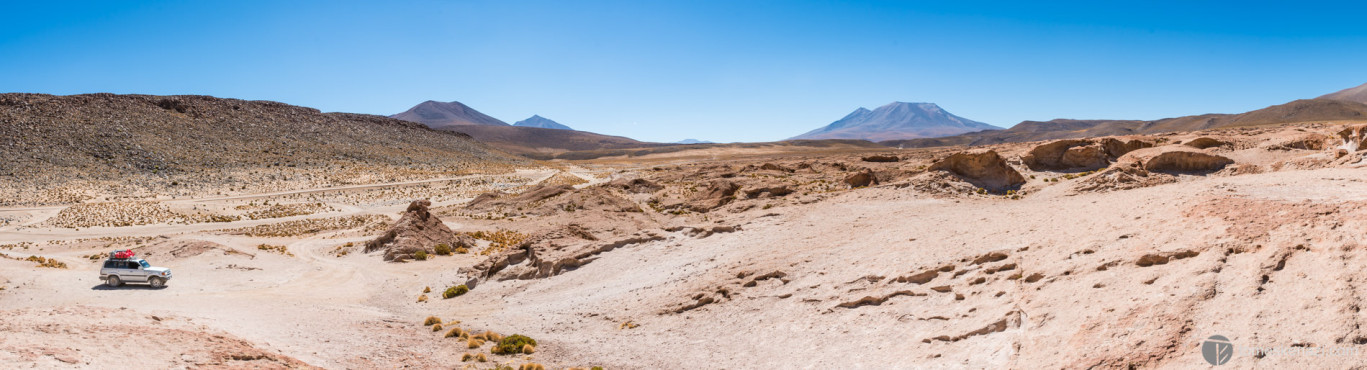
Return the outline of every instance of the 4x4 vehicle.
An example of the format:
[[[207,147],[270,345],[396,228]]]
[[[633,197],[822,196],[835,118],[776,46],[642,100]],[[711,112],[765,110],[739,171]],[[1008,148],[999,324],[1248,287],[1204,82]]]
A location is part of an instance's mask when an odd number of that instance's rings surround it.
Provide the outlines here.
[[[140,258],[135,258],[130,250],[120,252],[111,252],[100,271],[100,279],[104,280],[108,286],[115,287],[119,286],[126,282],[144,282],[155,288],[162,288],[172,277],[170,269],[161,267],[153,267],[146,261]]]

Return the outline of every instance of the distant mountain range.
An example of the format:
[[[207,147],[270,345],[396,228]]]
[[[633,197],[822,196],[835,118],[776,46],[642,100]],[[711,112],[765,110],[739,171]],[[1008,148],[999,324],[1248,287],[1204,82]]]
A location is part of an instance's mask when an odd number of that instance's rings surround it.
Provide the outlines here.
[[[1317,99],[1326,99],[1333,100],[1348,101],[1367,104],[1367,84],[1363,84],[1358,86],[1318,97]]]
[[[879,141],[950,136],[985,130],[998,130],[1002,128],[950,114],[934,103],[916,103],[894,102],[871,110],[861,107],[844,117],[824,127],[793,137],[787,140],[856,139]]]
[[[389,116],[393,118],[413,122],[422,123],[430,127],[436,128],[454,125],[472,125],[509,126],[505,122],[484,114],[457,101],[447,102],[440,102],[428,100],[415,106],[404,112]]]
[[[527,119],[514,123],[513,126],[520,127],[532,127],[565,130],[574,130],[568,126],[564,125],[538,115],[534,115]]]
[[[906,148],[960,145],[984,145],[1013,142],[1022,142],[1076,138],[1188,131],[1233,127],[1242,127],[1307,122],[1346,121],[1367,121],[1367,104],[1353,100],[1365,98],[1361,95],[1367,90],[1365,85],[1311,99],[1303,99],[1239,114],[1207,114],[1152,120],[1092,120],[1058,119],[1047,121],[1024,121],[1006,130],[984,131],[946,137],[880,141],[883,145]]]
[[[690,139],[686,139],[679,141],[673,143],[675,144],[714,144],[714,142],[689,138]]]

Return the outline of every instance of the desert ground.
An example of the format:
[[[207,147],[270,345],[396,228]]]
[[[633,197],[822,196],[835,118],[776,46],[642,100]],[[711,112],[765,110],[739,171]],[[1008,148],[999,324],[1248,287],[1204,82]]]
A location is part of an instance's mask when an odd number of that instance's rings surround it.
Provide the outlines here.
[[[1362,122],[1323,122],[1164,134],[929,149],[735,149],[581,161],[528,162],[515,171],[242,194],[213,189],[175,196],[98,194],[99,189],[71,189],[91,201],[0,209],[0,360],[16,368],[491,368],[724,369],[774,368],[1206,368],[1201,342],[1213,334],[1227,337],[1239,349],[1313,349],[1338,355],[1237,352],[1228,365],[1238,368],[1360,367],[1364,360],[1367,284],[1367,175]],[[125,248],[175,273],[167,287],[106,286],[97,273],[105,253]],[[537,341],[511,354],[496,350],[499,340],[517,334]],[[469,292],[446,299],[443,292],[463,284]]]

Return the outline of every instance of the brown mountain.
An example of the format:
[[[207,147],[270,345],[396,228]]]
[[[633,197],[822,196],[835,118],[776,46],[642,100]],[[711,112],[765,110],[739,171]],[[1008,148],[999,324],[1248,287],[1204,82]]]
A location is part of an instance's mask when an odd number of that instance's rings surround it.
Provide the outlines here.
[[[1009,129],[977,132],[955,136],[938,138],[884,141],[880,144],[898,147],[923,147],[957,145],[983,145],[1010,142],[1021,142],[1103,136],[1189,131],[1229,127],[1238,127],[1318,121],[1358,121],[1367,120],[1367,104],[1339,100],[1321,99],[1304,99],[1239,114],[1208,114],[1171,118],[1149,121],[1127,120],[1084,120],[1058,119],[1050,121],[1025,121]]]
[[[405,179],[409,176],[430,176],[454,175],[493,164],[521,163],[525,160],[503,154],[458,133],[430,129],[420,124],[372,115],[321,112],[317,110],[275,102],[215,98],[207,96],[161,96],[98,94],[63,96],[13,93],[0,95],[0,158],[0,199],[18,199],[7,195],[57,188],[74,181],[161,194],[188,194],[226,184],[284,190],[298,186],[325,186]]]
[[[1359,86],[1324,95],[1317,98],[1318,99],[1324,99],[1348,101],[1367,104],[1367,83]]]
[[[658,147],[671,144],[641,142],[627,137],[605,135],[584,131],[518,126],[456,125],[440,127],[439,130],[458,132],[468,135],[479,141],[509,153],[516,154],[537,159],[550,159],[566,152]]]
[[[505,122],[484,114],[457,101],[447,102],[439,102],[430,100],[419,104],[404,112],[389,116],[393,118],[413,122],[422,123],[434,128],[455,125],[472,125],[509,126]]]

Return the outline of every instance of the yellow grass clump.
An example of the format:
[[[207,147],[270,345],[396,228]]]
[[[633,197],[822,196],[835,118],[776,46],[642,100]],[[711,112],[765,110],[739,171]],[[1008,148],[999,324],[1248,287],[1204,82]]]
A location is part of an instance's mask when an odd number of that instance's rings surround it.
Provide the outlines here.
[[[458,327],[454,327],[444,334],[444,338],[448,338],[459,337],[463,336],[466,333],[462,329]]]
[[[424,320],[423,325],[425,326],[429,326],[442,323],[442,321],[440,318],[433,316],[429,316]]]

